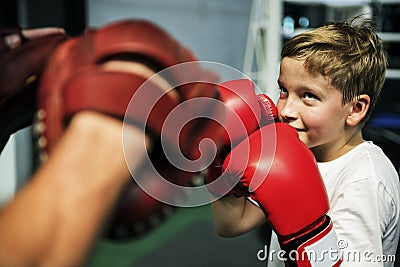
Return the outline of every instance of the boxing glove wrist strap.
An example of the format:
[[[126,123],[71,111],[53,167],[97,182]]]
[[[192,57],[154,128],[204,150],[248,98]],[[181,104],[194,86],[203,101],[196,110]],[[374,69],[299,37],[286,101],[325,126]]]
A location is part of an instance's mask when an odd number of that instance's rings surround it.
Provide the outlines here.
[[[336,234],[333,228],[332,222],[328,215],[326,216],[323,221],[314,228],[310,230],[305,234],[281,243],[281,247],[285,252],[285,257],[289,266],[303,267],[332,266],[340,266],[342,259],[340,250],[337,244],[338,242]]]

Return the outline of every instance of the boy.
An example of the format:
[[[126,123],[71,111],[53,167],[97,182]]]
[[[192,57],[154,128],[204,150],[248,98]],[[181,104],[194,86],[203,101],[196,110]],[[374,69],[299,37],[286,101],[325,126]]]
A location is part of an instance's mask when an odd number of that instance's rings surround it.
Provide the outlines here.
[[[277,105],[279,120],[295,128],[301,140],[308,146],[315,156],[327,190],[331,209],[328,214],[331,218],[339,240],[338,245],[343,251],[343,266],[365,265],[372,266],[393,266],[394,259],[388,260],[387,255],[395,255],[400,232],[399,225],[400,202],[399,197],[399,179],[395,169],[379,147],[370,142],[362,140],[362,128],[370,115],[384,83],[387,60],[381,41],[376,34],[373,22],[367,19],[338,23],[333,23],[299,35],[291,39],[283,48],[279,79],[280,96]],[[267,220],[265,213],[249,201],[242,201],[233,197],[227,197],[211,203],[218,233],[224,236],[235,236],[253,229]],[[252,215],[235,217],[240,219],[229,224],[225,216],[233,218],[232,212]],[[274,234],[270,250],[280,251]],[[276,257],[270,259],[269,265],[283,266]]]

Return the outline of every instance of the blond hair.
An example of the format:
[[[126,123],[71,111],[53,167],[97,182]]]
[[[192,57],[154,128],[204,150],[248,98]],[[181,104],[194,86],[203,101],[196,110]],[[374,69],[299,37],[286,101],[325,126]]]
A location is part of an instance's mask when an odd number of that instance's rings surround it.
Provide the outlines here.
[[[383,48],[382,41],[377,35],[375,23],[371,20],[366,18],[356,17],[349,21],[330,23],[326,25],[307,32],[302,33],[294,37],[285,44],[282,50],[281,57],[289,57],[305,60],[305,67],[311,73],[319,73],[330,78],[333,86],[341,91],[343,98],[342,103],[344,104],[353,100],[358,96],[362,94],[367,94],[371,100],[370,107],[363,121],[368,119],[379,96],[384,83],[387,63],[387,54]]]

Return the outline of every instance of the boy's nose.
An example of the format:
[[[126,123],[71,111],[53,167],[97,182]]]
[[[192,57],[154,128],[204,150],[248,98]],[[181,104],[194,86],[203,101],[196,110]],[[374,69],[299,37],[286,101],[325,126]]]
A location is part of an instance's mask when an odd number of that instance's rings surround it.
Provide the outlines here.
[[[295,106],[294,104],[287,101],[284,102],[286,103],[279,103],[278,101],[277,109],[278,107],[279,116],[281,121],[287,123],[294,121],[298,118],[298,114],[295,108]]]

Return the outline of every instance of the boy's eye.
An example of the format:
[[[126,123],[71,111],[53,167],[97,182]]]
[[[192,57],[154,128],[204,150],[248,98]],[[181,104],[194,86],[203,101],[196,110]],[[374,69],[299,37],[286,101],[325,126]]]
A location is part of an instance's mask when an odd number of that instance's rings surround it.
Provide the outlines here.
[[[284,94],[287,95],[288,94],[287,90],[283,87],[279,87],[278,89],[280,90],[280,94]]]
[[[314,94],[307,92],[305,93],[304,94],[303,98],[310,99],[317,99],[317,98]]]

